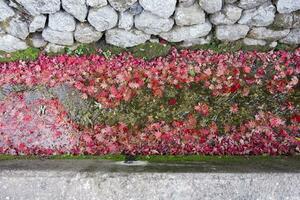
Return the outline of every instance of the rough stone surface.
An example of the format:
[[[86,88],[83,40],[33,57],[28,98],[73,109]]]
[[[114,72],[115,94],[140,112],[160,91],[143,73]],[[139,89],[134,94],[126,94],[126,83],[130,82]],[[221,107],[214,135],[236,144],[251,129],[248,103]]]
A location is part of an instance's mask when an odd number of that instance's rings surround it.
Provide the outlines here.
[[[42,31],[45,26],[47,18],[45,15],[38,15],[34,17],[29,26],[29,32],[33,33],[34,32]]]
[[[136,37],[141,40],[140,33],[136,34],[138,30],[154,39],[162,38],[172,42],[184,42],[178,45],[201,44],[207,42],[206,37],[213,30],[211,34],[212,38],[217,38],[215,30],[219,29],[218,36],[224,40],[230,40],[245,39],[246,43],[252,44],[261,40],[265,40],[268,46],[270,42],[283,39],[289,43],[296,44],[298,38],[296,30],[300,28],[300,0],[0,0],[0,35],[8,34],[21,39],[30,46],[33,46],[32,39],[34,33],[45,32],[46,41],[55,44],[62,45],[67,43],[69,48],[73,47],[71,43],[73,44],[71,35],[75,36],[76,22],[79,28],[76,31],[76,47],[83,43],[88,43],[98,41],[102,34],[106,31],[112,29],[117,30],[118,34],[125,39],[124,34],[129,33],[127,39],[135,41]],[[220,31],[220,26],[227,26],[232,24],[233,30],[226,30],[225,34]],[[134,44],[140,42],[125,41],[119,43],[125,46],[128,44]],[[248,30],[247,26],[253,31],[248,35],[243,34]],[[49,30],[43,31],[48,28],[51,28],[51,37],[46,34]],[[292,33],[288,33],[288,29],[294,29]],[[40,45],[37,41],[35,46],[42,46],[42,41]],[[81,26],[78,22],[87,23]],[[230,33],[234,36],[230,39]],[[245,27],[239,32],[241,27]],[[68,42],[64,42],[65,38]]]
[[[127,11],[123,12],[122,11],[119,15],[119,18],[118,27],[122,29],[129,30],[133,27],[134,23],[134,15]]]
[[[71,32],[64,32],[53,30],[52,29],[48,27],[43,30],[42,35],[45,40],[51,43],[57,44],[60,45],[65,45],[69,46],[73,44],[74,42],[73,33]]]
[[[34,33],[30,38],[29,40],[33,47],[38,48],[39,48],[43,47],[47,45],[47,42],[45,41],[40,33]]]
[[[171,164],[144,164],[140,166],[131,165],[127,166],[121,163],[104,161],[93,161],[89,160],[81,161],[68,160],[58,161],[1,161],[0,180],[0,199],[6,200],[7,199],[26,200],[31,199],[56,200],[120,200],[159,200],[197,200],[201,199],[208,200],[240,199],[251,200],[264,199],[297,200],[300,195],[298,188],[300,181],[300,174],[296,172],[248,172],[244,173],[240,172],[224,172],[224,170],[209,172],[202,172],[197,171],[193,173],[189,170],[191,165],[195,168],[204,168],[202,163],[197,165],[191,164],[186,165],[182,164]],[[160,169],[160,171],[150,170],[150,168],[155,169]]]
[[[211,14],[217,12],[221,10],[223,5],[223,0],[199,0],[199,3],[202,8],[208,13]]]
[[[34,16],[36,15],[45,14],[49,14],[54,13],[60,10],[61,5],[61,1],[59,0],[14,0],[18,3],[32,15]]]
[[[175,20],[177,25],[182,26],[187,26],[204,23],[205,21],[205,14],[204,12],[198,4],[195,4],[189,7],[180,6],[176,9],[174,17]]]
[[[300,28],[300,11],[298,11],[294,13],[293,16],[294,21],[293,22],[293,28]]]
[[[83,43],[90,43],[95,42],[99,40],[100,40],[103,35],[103,33],[95,30],[94,27],[93,27],[87,23],[79,23],[76,25],[76,29],[74,35],[76,41]]]
[[[5,31],[11,35],[19,38],[23,40],[25,40],[29,34],[29,26],[25,19],[24,19],[19,15],[16,16],[10,20],[5,28]]]
[[[278,42],[274,41],[270,43],[269,46],[271,48],[275,48],[278,44]]]
[[[268,43],[264,40],[256,39],[248,38],[244,38],[243,41],[244,44],[248,46],[264,46]]]
[[[277,9],[279,13],[290,13],[297,10],[300,10],[300,0],[278,0],[276,6],[277,4]]]
[[[255,27],[257,28],[252,28],[252,30],[248,33],[249,37],[257,39],[267,40],[272,41],[281,39],[285,37],[289,34],[290,30],[291,29],[279,30],[274,30],[263,27]]]
[[[108,0],[111,6],[116,10],[122,12],[130,8],[133,4],[137,2],[137,0]]]
[[[144,9],[153,13],[154,14],[164,18],[168,18],[174,13],[176,4],[178,2],[175,0],[140,0],[139,2]]]
[[[197,0],[179,0],[179,6],[188,7],[192,6],[196,1]]]
[[[292,29],[288,35],[286,36],[288,37],[286,37],[281,40],[280,41],[280,42],[293,45],[300,44],[300,28],[296,29]]]
[[[293,26],[293,21],[294,19],[293,14],[276,14],[274,21],[272,25],[273,27],[280,28],[292,28]]]
[[[6,35],[0,35],[0,51],[11,52],[13,52],[19,50],[23,50],[27,48],[28,48],[27,44],[23,41],[18,38],[15,37],[8,34],[4,34]]]
[[[88,112],[94,105],[92,102],[87,99],[82,98],[82,93],[72,86],[65,84],[54,87],[51,91],[58,99],[62,104],[68,113],[68,115],[72,120],[76,121],[80,121],[84,112]]]
[[[237,24],[233,25],[225,25],[217,26],[216,31],[216,35],[217,39],[224,41],[235,41],[245,37],[247,34],[249,30],[249,27],[246,25],[240,25]]]
[[[98,8],[94,8],[90,9],[89,13],[88,18],[89,23],[96,28],[96,30],[101,32],[112,28],[116,26],[118,22],[118,15],[116,11],[111,7],[110,6],[106,6],[104,7]]]
[[[0,22],[3,21],[4,21],[9,18],[13,16],[15,14],[14,10],[7,5],[4,1],[5,0],[0,0]]]
[[[193,39],[206,36],[208,35],[212,28],[212,26],[207,20],[205,23],[196,25],[189,26],[185,26],[181,27],[182,26],[176,26],[170,31],[165,33],[161,33],[160,36],[161,37],[166,40],[170,42],[180,42],[189,39]]]
[[[267,26],[272,24],[274,20],[275,16],[276,9],[274,5],[273,5],[269,2],[267,2],[256,9],[257,8],[247,10],[244,11],[241,18],[238,23],[241,24],[245,24],[251,26]]]
[[[225,3],[228,4],[232,4],[238,1],[239,0],[225,0]]]
[[[64,10],[72,15],[77,19],[82,22],[84,22],[86,18],[88,11],[86,3],[85,5],[85,0],[62,0],[62,6]]]
[[[229,4],[227,6],[226,4],[222,10],[223,11],[220,11],[212,15],[211,14],[210,21],[215,25],[230,25],[235,23],[241,18],[242,10],[242,9],[236,6]]]
[[[156,35],[160,33],[169,31],[173,27],[174,21],[173,19],[167,18],[162,18],[147,11],[143,11],[141,14],[136,16],[135,19],[135,27],[140,30],[148,34],[154,34]]]
[[[208,44],[210,43],[212,39],[212,35],[207,35],[209,36],[198,38],[185,40],[180,46],[183,47],[189,47],[197,45],[203,45]]]
[[[86,2],[88,6],[95,7],[102,7],[107,5],[108,4],[107,0],[87,0]]]
[[[48,26],[53,30],[60,31],[65,32],[63,31],[71,32],[75,30],[75,26],[76,24],[75,20],[72,15],[68,14],[70,13],[59,11],[61,12],[59,12],[52,14],[49,15]]]
[[[132,47],[143,43],[150,39],[150,35],[146,34],[141,31],[133,29],[129,31],[128,31],[121,29],[111,29],[105,32],[107,33],[105,34],[106,38],[106,43],[125,48],[128,47]]]
[[[131,6],[130,7],[128,10],[128,12],[132,14],[133,15],[137,15],[141,13],[142,13],[143,9],[144,11],[143,7],[138,3],[140,2],[137,2],[135,3]]]
[[[59,53],[64,52],[65,48],[65,46],[55,44],[51,43],[48,43],[44,50],[45,50],[46,53]]]
[[[0,27],[0,34],[5,34],[7,32],[3,31],[5,30]]]
[[[268,1],[270,0],[240,0],[239,4],[237,5],[240,7],[244,9],[251,9],[261,5],[267,2]]]

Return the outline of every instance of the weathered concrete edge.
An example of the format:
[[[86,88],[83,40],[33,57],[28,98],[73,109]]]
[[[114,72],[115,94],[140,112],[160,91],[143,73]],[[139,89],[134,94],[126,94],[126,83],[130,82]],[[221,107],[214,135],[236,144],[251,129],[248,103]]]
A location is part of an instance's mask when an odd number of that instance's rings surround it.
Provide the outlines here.
[[[60,200],[87,200],[143,199],[147,200],[164,199],[168,200],[178,199],[182,200],[189,199],[251,199],[281,199],[298,200],[300,196],[300,191],[298,187],[300,183],[300,174],[298,173],[229,173],[139,173],[75,172],[62,171],[59,175],[54,171],[19,171],[19,173],[14,173],[17,171],[5,171],[1,171],[0,182],[0,199],[19,200],[51,199]]]
[[[169,200],[178,199],[182,200],[189,199],[221,199],[279,199],[300,200],[300,194],[299,185],[300,183],[300,173],[294,172],[270,171],[249,170],[237,172],[223,172],[216,166],[203,162],[195,164],[189,163],[184,165],[176,164],[153,164],[133,166],[126,166],[110,161],[93,161],[89,160],[79,161],[42,161],[37,160],[33,161],[0,161],[0,199],[17,200],[33,200],[37,199],[46,200],[94,200],[145,199],[153,200],[158,199]],[[217,171],[204,169],[216,167]]]

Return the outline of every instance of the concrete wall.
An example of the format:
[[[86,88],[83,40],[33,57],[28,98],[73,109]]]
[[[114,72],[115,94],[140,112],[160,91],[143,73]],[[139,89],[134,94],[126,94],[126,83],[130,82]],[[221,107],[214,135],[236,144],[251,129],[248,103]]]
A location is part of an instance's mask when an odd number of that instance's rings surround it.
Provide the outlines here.
[[[300,0],[171,0],[0,0],[0,50],[8,52],[25,49],[29,46],[41,48],[45,47],[49,50],[62,46],[72,46],[78,43],[90,43],[105,39],[107,43],[121,47],[131,47],[145,42],[149,40],[154,41],[161,38],[170,42],[182,43],[183,47],[198,44],[209,44],[212,38],[223,41],[236,41],[241,40],[247,45],[269,45],[276,46],[277,41],[288,44],[300,44]]]

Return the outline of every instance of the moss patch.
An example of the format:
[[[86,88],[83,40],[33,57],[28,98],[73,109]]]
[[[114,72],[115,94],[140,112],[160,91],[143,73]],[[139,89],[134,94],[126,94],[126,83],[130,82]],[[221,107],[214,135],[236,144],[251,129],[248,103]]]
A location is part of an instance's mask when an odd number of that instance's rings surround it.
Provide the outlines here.
[[[135,47],[130,48],[130,50],[133,54],[135,57],[142,58],[146,60],[150,60],[155,58],[168,55],[169,51],[170,53],[171,46],[167,44],[153,43],[147,42],[147,43],[139,45]]]
[[[39,49],[35,48],[27,48],[29,49],[14,52],[12,53],[6,53],[2,51],[0,51],[0,63],[6,62],[10,62],[20,60],[25,60],[23,61],[32,60],[36,60],[38,58],[40,51]]]
[[[139,91],[137,95],[132,100],[128,102],[123,101],[120,105],[113,109],[107,109],[94,106],[94,109],[87,109],[90,110],[78,119],[85,119],[92,124],[101,124],[116,125],[119,121],[123,122],[132,128],[135,127],[143,128],[144,125],[151,122],[162,121],[169,123],[175,120],[183,120],[192,115],[197,121],[197,128],[205,127],[214,122],[221,128],[227,124],[238,125],[253,118],[258,111],[262,111],[266,112],[271,111],[275,114],[284,118],[290,115],[289,110],[281,111],[281,105],[288,100],[294,102],[296,106],[298,92],[287,95],[283,94],[272,95],[262,87],[251,87],[248,96],[243,96],[242,92],[238,92],[227,96],[214,97],[209,90],[205,88],[200,84],[190,84],[180,89],[170,86],[165,88],[163,97],[155,97],[149,89],[145,88]],[[194,108],[200,102],[208,104],[210,108],[209,115],[204,117],[196,112]],[[230,107],[235,104],[238,104],[239,110],[237,113],[230,112]],[[87,123],[79,123],[84,126]]]
[[[174,163],[197,162],[205,162],[219,164],[223,163],[224,164],[228,163],[229,164],[245,164],[249,163],[256,164],[254,163],[261,164],[269,163],[273,165],[277,163],[282,163],[290,161],[299,167],[300,163],[300,156],[240,156],[214,156],[192,155],[175,155],[177,156],[169,155],[154,155],[152,156],[139,156],[135,157],[135,160],[147,161],[151,163]],[[4,155],[0,155],[0,161],[11,160],[36,160],[40,159],[59,160],[102,160],[121,161],[125,161],[126,156],[122,155],[110,155],[100,156],[78,155],[77,156],[71,155],[66,155],[44,156],[20,156]]]
[[[103,43],[83,44],[79,45],[76,49],[74,49],[67,47],[59,53],[47,53],[48,56],[54,56],[66,53],[70,55],[76,55],[78,56],[95,54],[100,53],[108,59],[126,51],[131,52],[135,57],[142,58],[146,60],[150,60],[159,57],[168,55],[172,46],[181,49],[204,50],[212,50],[219,53],[231,52],[235,52],[240,50],[247,51],[252,51],[254,50],[264,52],[272,50],[268,45],[264,46],[248,46],[244,45],[242,41],[230,42],[222,42],[215,39],[209,44],[201,45],[195,45],[191,47],[185,48],[179,46],[179,43],[171,43],[167,44],[155,43],[148,42],[131,48],[122,48],[107,44]],[[41,52],[40,49],[34,48],[28,48],[28,49],[11,53],[0,52],[0,62],[10,62],[20,60],[36,60]],[[299,45],[288,45],[279,43],[276,48],[274,48],[275,51],[280,50],[294,51]]]

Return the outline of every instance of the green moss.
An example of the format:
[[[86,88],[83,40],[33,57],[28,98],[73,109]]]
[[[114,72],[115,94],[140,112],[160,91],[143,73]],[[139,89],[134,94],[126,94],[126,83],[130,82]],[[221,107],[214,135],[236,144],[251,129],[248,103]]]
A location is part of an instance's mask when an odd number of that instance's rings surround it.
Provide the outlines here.
[[[3,62],[10,62],[20,60],[28,61],[26,60],[36,60],[38,58],[40,51],[39,49],[35,48],[27,48],[29,49],[14,52],[9,54],[2,51],[0,51],[0,63]]]
[[[157,97],[153,95],[152,91],[146,88],[139,90],[135,97],[131,100],[127,102],[123,101],[120,105],[113,109],[106,109],[98,106],[90,107],[88,114],[81,115],[80,119],[86,119],[92,123],[89,124],[103,124],[114,125],[123,122],[132,128],[136,127],[143,128],[145,124],[153,122],[162,121],[169,123],[175,120],[184,120],[191,114],[197,121],[197,128],[206,127],[214,122],[222,129],[226,124],[237,125],[249,120],[252,120],[256,114],[260,111],[268,112],[269,111],[277,115],[285,118],[291,114],[288,110],[281,111],[280,106],[288,100],[293,102],[297,101],[297,92],[290,94],[280,94],[272,95],[264,87],[251,87],[248,96],[244,96],[241,92],[234,93],[227,96],[220,96],[216,97],[211,94],[211,91],[205,88],[200,84],[190,84],[178,89],[172,86],[167,86],[164,91],[163,97]],[[208,104],[210,108],[209,116],[204,117],[196,112],[194,108],[199,102]],[[230,107],[236,103],[239,109],[237,113],[230,112]],[[170,99],[176,101],[174,105],[169,103]],[[95,106],[98,103],[94,102]]]
[[[146,60],[149,60],[162,56],[162,57],[168,55],[169,52],[171,48],[171,46],[167,44],[154,43],[149,42],[130,48],[130,50],[136,58],[137,57],[142,58]]]
[[[242,166],[250,164],[254,166],[264,164],[264,165],[269,164],[272,166],[278,164],[292,164],[295,166],[299,166],[300,162],[300,156],[288,156],[290,157],[284,156],[214,156],[192,155],[154,155],[152,156],[139,156],[135,157],[135,161],[136,160],[146,161],[152,163],[185,163],[196,162],[216,164],[216,165],[221,164],[227,164],[231,165],[234,164],[238,164]],[[0,161],[11,160],[35,160],[39,159],[62,160],[102,160],[121,161],[125,161],[126,157],[125,155],[115,155],[92,156],[88,155],[75,155],[77,156],[69,155],[42,156],[20,156],[4,155],[0,155]]]
[[[101,49],[102,53],[102,55],[106,57],[108,59],[114,56],[118,55],[123,52],[127,50],[126,49],[119,47],[111,45],[104,43],[101,43],[97,44],[97,46],[98,49]]]
[[[95,44],[83,44],[79,45],[75,50],[71,50],[73,49],[67,47],[65,50],[65,52],[69,55],[78,55],[76,56],[87,55],[96,54],[97,52],[97,48]]]

